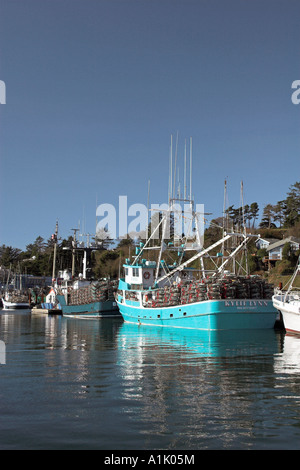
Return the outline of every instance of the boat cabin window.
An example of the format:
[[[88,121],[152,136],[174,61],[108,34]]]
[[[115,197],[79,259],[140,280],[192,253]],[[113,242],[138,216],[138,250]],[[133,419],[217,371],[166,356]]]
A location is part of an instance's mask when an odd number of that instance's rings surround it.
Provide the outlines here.
[[[139,277],[139,268],[132,268],[133,274],[132,272],[133,277]]]

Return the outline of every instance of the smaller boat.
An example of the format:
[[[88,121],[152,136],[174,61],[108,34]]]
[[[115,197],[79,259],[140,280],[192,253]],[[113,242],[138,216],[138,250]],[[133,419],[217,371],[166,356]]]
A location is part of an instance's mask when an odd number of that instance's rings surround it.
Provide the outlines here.
[[[72,245],[72,274],[66,270],[58,272],[58,277],[55,281],[55,265],[53,268],[53,274],[54,288],[56,295],[56,301],[64,317],[89,318],[121,317],[115,297],[117,289],[117,281],[103,279],[95,280],[88,279],[87,274],[90,254],[97,249],[103,249],[102,246],[90,243],[89,236],[86,244],[76,240],[76,233],[77,229],[74,229],[74,237]],[[83,252],[83,258],[82,265],[83,271],[75,279],[75,251]]]
[[[77,280],[66,288],[59,288],[56,298],[61,308],[63,315],[67,317],[88,318],[100,318],[121,316],[115,298],[115,293],[117,289],[117,282],[106,280],[93,281],[89,282]]]
[[[18,309],[29,309],[30,305],[29,300],[27,295],[21,292],[15,291],[9,292],[11,291],[6,291],[3,298],[2,299],[3,308],[4,310],[11,309],[13,310]]]
[[[10,268],[8,273],[5,290],[1,297],[3,309],[5,310],[9,309],[13,310],[18,309],[30,309],[30,303],[29,296],[27,291],[23,289],[22,284],[22,279],[21,275],[17,275],[16,273],[12,273]]]
[[[300,271],[300,257],[299,257],[296,268],[286,291],[279,289],[278,288],[272,297],[273,305],[279,312],[282,317],[283,324],[286,331],[292,333],[300,334],[300,290],[293,286],[296,277]]]

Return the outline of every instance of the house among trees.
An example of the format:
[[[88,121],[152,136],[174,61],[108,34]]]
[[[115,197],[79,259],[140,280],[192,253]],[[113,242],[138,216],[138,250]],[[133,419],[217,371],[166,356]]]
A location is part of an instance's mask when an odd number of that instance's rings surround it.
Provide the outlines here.
[[[289,251],[294,252],[298,251],[300,248],[300,238],[296,238],[292,236],[289,237],[281,240],[277,240],[276,242],[271,244],[266,248],[268,255],[269,262],[270,261],[275,261],[282,260],[283,258],[283,250],[286,244],[289,248]]]
[[[258,250],[262,249],[266,249],[272,244],[280,240],[273,238],[259,238],[255,243]]]

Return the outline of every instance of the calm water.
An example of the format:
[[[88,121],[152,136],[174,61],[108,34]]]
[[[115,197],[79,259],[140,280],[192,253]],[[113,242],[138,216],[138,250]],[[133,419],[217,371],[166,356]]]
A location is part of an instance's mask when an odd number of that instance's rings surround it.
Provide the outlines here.
[[[18,311],[9,313],[0,310],[0,338],[6,345],[5,364],[0,365],[0,449],[101,449],[112,450],[149,449],[187,450],[208,449],[300,449],[300,339],[287,336],[282,332],[264,331],[214,333],[141,327],[125,324],[120,320],[83,320],[41,315]]]

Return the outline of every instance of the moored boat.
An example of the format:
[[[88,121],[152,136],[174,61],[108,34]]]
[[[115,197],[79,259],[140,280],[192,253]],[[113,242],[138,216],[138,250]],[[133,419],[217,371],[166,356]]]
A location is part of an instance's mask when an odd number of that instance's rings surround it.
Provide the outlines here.
[[[225,275],[215,279],[210,278],[199,280],[192,279],[191,272],[182,271],[184,278],[168,286],[153,288],[148,288],[142,280],[154,269],[144,264],[136,265],[125,264],[125,268],[128,272],[124,279],[120,279],[117,296],[119,309],[123,317],[124,321],[138,324],[209,330],[250,329],[257,329],[274,328],[277,313],[271,302],[272,288],[262,280],[252,276],[246,277]],[[135,286],[132,290],[132,276],[129,272],[135,270]]]
[[[277,289],[272,298],[273,304],[276,309],[280,312],[284,326],[285,330],[290,333],[300,334],[300,290],[294,287],[294,282],[296,277],[300,271],[300,257],[299,257],[296,268],[286,291],[279,289]]]
[[[183,198],[175,197],[175,192],[171,185],[176,179],[171,172],[169,179],[169,206],[164,210],[160,221],[145,243],[140,243],[133,261],[127,259],[124,265],[125,276],[119,280],[117,299],[118,306],[125,322],[140,324],[206,330],[257,329],[274,328],[277,312],[272,303],[273,287],[258,276],[249,276],[247,269],[247,256],[244,267],[238,257],[245,255],[247,245],[253,235],[249,234],[244,226],[242,231],[226,231],[223,225],[223,235],[216,242],[205,248],[202,242],[201,223],[199,217],[204,218],[204,214],[196,211],[191,191],[188,199],[185,189]],[[188,228],[187,233],[183,233],[182,225],[177,226],[174,222],[177,216],[181,220],[185,217],[184,228]],[[172,243],[168,235],[171,226],[179,227]],[[155,249],[158,253],[157,259],[146,260],[147,249],[152,256]],[[161,258],[170,251],[172,262]],[[189,267],[196,264],[199,260],[199,268]],[[179,206],[184,201],[185,211]],[[161,227],[161,235],[157,237],[159,227]],[[244,275],[238,273],[242,268]],[[172,154],[170,167],[172,170]],[[231,264],[232,270],[227,269]],[[159,244],[155,241],[159,237]],[[188,252],[193,252],[191,257]],[[209,265],[205,266],[207,260]]]
[[[13,310],[20,309],[29,309],[30,305],[28,297],[26,294],[19,292],[12,292],[6,291],[3,297],[2,298],[3,309],[5,310],[9,309]]]
[[[79,282],[65,288],[59,288],[56,298],[59,303],[63,316],[70,317],[93,318],[115,317],[120,315],[114,294],[117,288],[116,282],[105,280],[100,281],[92,281],[81,287]]]
[[[76,239],[76,233],[77,229],[74,229],[74,237],[72,245],[72,270],[71,274],[68,270],[60,271],[55,279],[55,264],[53,267],[53,292],[55,295],[55,302],[57,307],[65,317],[88,318],[99,318],[121,316],[118,309],[114,294],[117,288],[117,283],[109,280],[94,280],[88,279],[87,273],[88,267],[88,259],[91,253],[98,249],[102,249],[102,245],[100,246],[94,243],[90,243],[89,236],[87,243],[82,242],[78,243]],[[83,254],[82,269],[82,273],[75,277],[75,252],[80,252]],[[57,228],[53,239],[57,240]],[[53,299],[48,300],[53,303]]]
[[[30,303],[29,296],[27,290],[22,287],[22,276],[11,272],[11,268],[9,270],[6,283],[6,287],[4,293],[1,298],[2,302],[3,309],[5,310],[9,309],[13,310],[20,309],[26,309],[30,308]]]

